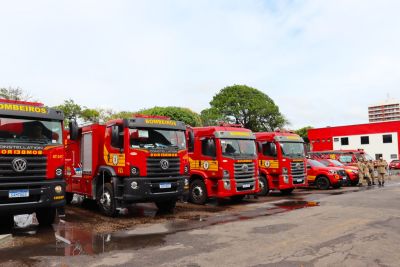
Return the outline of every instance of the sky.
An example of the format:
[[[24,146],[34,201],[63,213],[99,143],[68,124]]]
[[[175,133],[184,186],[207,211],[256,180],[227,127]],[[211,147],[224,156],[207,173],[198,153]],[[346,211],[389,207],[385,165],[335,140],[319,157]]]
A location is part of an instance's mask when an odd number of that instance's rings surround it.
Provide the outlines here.
[[[126,110],[134,111],[155,106],[184,106],[198,112],[208,107],[213,96],[228,85],[244,84],[258,89],[270,96],[290,122],[290,128],[295,129],[305,126],[320,127],[368,122],[367,106],[391,97],[400,100],[400,0],[326,0],[322,1],[270,0],[125,0],[48,0],[0,0],[0,87],[19,87],[50,107],[70,98],[82,105],[92,108],[110,108],[117,111]]]

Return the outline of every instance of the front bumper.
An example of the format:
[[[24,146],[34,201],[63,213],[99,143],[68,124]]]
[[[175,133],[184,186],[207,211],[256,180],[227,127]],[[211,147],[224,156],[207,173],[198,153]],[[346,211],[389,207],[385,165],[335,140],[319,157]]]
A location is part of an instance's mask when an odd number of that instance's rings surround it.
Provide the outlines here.
[[[17,214],[25,214],[32,213],[39,209],[46,208],[57,208],[62,207],[66,204],[65,199],[65,183],[64,179],[53,179],[51,180],[45,180],[36,182],[12,183],[0,183],[0,213]],[[10,190],[29,190],[29,197],[11,198],[9,196]],[[62,193],[58,194],[55,193],[55,186],[62,186]]]
[[[237,180],[233,179],[228,179],[208,180],[205,182],[211,182],[212,191],[213,193],[208,196],[212,197],[221,198],[230,197],[238,195],[256,194],[259,190],[258,178],[254,177],[255,178]]]
[[[178,198],[188,194],[188,184],[185,184],[185,179],[187,182],[190,176],[181,176],[177,177],[173,177],[151,178],[145,177],[123,178],[123,193],[122,198],[125,203],[150,202],[166,200],[167,199]]]

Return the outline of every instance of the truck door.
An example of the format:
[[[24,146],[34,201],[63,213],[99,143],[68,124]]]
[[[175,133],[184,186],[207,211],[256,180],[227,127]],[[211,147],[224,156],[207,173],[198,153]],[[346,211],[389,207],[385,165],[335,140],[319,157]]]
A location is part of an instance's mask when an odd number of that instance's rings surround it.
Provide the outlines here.
[[[91,182],[92,175],[93,159],[92,161],[93,153],[93,136],[92,132],[87,132],[83,134],[82,139],[81,149],[82,167],[82,174],[83,179],[81,179],[81,191],[90,194]]]

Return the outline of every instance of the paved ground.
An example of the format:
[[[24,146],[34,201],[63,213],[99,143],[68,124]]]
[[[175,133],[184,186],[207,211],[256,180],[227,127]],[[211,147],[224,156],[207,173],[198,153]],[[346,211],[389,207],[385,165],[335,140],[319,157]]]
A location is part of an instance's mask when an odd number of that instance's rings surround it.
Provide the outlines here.
[[[180,204],[176,213],[172,215],[157,215],[153,206],[146,205],[133,208],[131,214],[114,220],[103,217],[82,207],[70,207],[67,211],[67,218],[55,225],[53,229],[38,229],[34,227],[22,230],[14,230],[14,239],[0,248],[0,265],[5,266],[25,265],[48,266],[105,266],[109,265],[132,266],[381,266],[399,266],[400,258],[400,179],[394,178],[383,188],[347,188],[325,191],[299,190],[291,196],[285,197],[275,194],[269,197],[248,200],[241,205],[234,205],[229,202],[200,206]]]

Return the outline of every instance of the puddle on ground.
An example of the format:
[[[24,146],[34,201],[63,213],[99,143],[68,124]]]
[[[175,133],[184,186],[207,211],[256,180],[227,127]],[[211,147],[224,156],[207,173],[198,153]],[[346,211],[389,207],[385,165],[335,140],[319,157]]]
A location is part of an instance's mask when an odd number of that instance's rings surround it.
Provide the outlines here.
[[[117,250],[132,249],[138,249],[153,246],[163,245],[165,242],[165,236],[180,232],[233,222],[253,219],[258,217],[267,216],[298,209],[310,207],[318,206],[318,202],[299,201],[283,201],[270,204],[266,207],[258,207],[254,209],[243,211],[239,213],[210,216],[195,216],[191,219],[178,220],[170,221],[164,224],[159,224],[145,225],[129,230],[103,234],[99,234],[90,229],[85,229],[80,226],[81,225],[62,220],[53,225],[53,229],[42,229],[36,225],[25,228],[29,231],[33,228],[37,233],[35,238],[39,240],[30,244],[25,242],[22,249],[20,244],[10,248],[0,250],[0,259],[5,260],[19,260],[29,258],[35,256],[63,256],[94,255]]]

